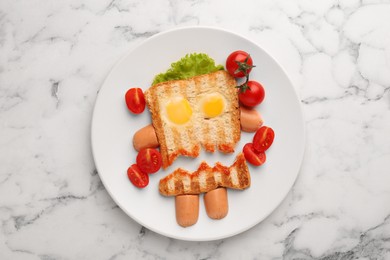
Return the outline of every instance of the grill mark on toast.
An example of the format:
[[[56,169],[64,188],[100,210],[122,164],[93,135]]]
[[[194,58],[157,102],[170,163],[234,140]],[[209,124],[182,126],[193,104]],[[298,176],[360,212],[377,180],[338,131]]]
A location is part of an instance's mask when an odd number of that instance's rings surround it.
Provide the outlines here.
[[[218,125],[217,130],[218,131],[217,134],[219,136],[218,143],[218,150],[219,150],[223,152],[225,151],[221,148],[224,148],[220,145],[223,144],[230,143],[230,139],[229,141],[226,134],[226,131],[229,131],[230,127],[224,124],[223,118],[218,118],[217,125]]]
[[[166,139],[169,135],[168,135],[165,133],[159,133],[156,131],[158,139],[160,146],[160,151],[168,151],[168,149],[169,149],[167,144]],[[164,169],[168,167],[171,163],[170,164],[169,153],[167,152],[165,153],[161,153],[162,157],[162,165]],[[167,130],[162,130],[165,131],[169,131]],[[155,129],[157,129],[156,127]],[[164,129],[163,127],[162,129]]]
[[[181,147],[181,137],[180,139],[181,134],[177,128],[175,127],[170,129],[172,129],[172,138],[174,145],[174,147],[171,147],[175,150],[178,150],[178,147]]]
[[[229,168],[228,168],[220,163],[219,162],[217,163],[216,164],[214,168],[217,169],[215,170],[221,173],[221,182],[220,186],[225,187],[232,187],[232,184],[230,178],[230,173]]]
[[[214,174],[213,175],[213,170],[209,172],[211,173],[207,175],[206,182],[207,187],[216,187],[217,185],[215,181]]]
[[[226,185],[226,187],[233,187],[233,184],[231,180],[230,173],[229,171],[229,175],[223,175],[225,176],[224,181],[224,185]]]
[[[222,183],[222,177],[221,172],[217,171],[215,171],[213,176],[214,178],[214,180],[217,186],[220,186]]]
[[[183,171],[181,171],[180,174],[180,178],[179,180],[175,182],[175,192],[185,194],[183,182],[182,181],[183,177],[186,173]]]
[[[212,131],[212,127],[211,129],[210,124],[206,119],[204,122],[203,132],[202,130],[203,136],[203,140],[202,144],[207,152],[214,152],[215,150],[215,144],[211,141]]]
[[[193,155],[196,156],[199,154],[194,150],[198,150],[197,146],[199,146],[196,135],[194,132],[196,122],[198,121],[196,117],[197,113],[196,100],[196,95],[194,95],[194,82],[192,81],[188,81],[186,85],[186,81],[181,81],[180,83],[180,87],[181,93],[189,102],[191,106],[192,112],[191,118],[186,127],[186,131],[183,131],[184,134],[187,134],[186,138],[182,138],[182,144],[188,151],[192,151],[192,153],[196,153]]]
[[[169,179],[167,182],[168,190],[175,190],[175,183],[173,178]]]
[[[199,177],[197,175],[193,176],[195,175],[191,176],[191,192],[193,192],[195,194],[199,194],[200,192]]]

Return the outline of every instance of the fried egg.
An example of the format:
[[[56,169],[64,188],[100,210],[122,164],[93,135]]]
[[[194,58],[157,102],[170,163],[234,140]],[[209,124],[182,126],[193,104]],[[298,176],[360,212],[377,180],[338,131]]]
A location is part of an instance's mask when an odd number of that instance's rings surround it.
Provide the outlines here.
[[[185,98],[181,96],[175,96],[166,100],[163,105],[163,112],[165,119],[168,123],[172,123],[179,126],[188,123],[191,119],[193,114],[193,110],[188,100],[188,99]]]
[[[226,105],[226,101],[224,97],[219,93],[218,92],[214,92],[203,96],[200,100],[200,110],[202,111],[204,118],[213,118],[219,116],[224,112]]]

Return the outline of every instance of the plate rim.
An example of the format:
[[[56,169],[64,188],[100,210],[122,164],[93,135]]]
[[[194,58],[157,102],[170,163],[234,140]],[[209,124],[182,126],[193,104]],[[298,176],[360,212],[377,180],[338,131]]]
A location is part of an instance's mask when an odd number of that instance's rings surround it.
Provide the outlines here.
[[[184,241],[204,242],[209,241],[214,241],[229,238],[245,232],[251,229],[271,216],[274,211],[281,205],[295,184],[301,171],[305,156],[306,146],[306,128],[302,102],[301,102],[295,85],[284,68],[275,57],[254,41],[250,37],[224,28],[213,26],[181,26],[179,27],[171,28],[157,33],[134,44],[129,50],[125,52],[121,58],[116,61],[109,71],[97,92],[97,94],[93,108],[90,127],[90,139],[94,164],[100,179],[107,192],[118,207],[129,217],[138,224],[156,233],[166,237]],[[276,205],[268,214],[242,229],[223,235],[206,238],[191,238],[183,237],[156,229],[144,223],[134,216],[127,210],[118,203],[117,199],[108,188],[104,178],[100,173],[98,163],[96,159],[96,152],[94,146],[94,123],[96,119],[96,109],[99,99],[102,95],[100,94],[101,90],[106,84],[118,66],[120,64],[133,52],[142,45],[164,35],[181,31],[190,30],[195,30],[212,30],[230,34],[248,41],[268,55],[276,64],[281,70],[292,87],[294,96],[297,101],[299,109],[299,115],[302,119],[300,128],[302,129],[302,148],[299,156],[300,160],[298,166],[297,172],[295,173],[294,180],[289,187],[284,193],[280,200]]]

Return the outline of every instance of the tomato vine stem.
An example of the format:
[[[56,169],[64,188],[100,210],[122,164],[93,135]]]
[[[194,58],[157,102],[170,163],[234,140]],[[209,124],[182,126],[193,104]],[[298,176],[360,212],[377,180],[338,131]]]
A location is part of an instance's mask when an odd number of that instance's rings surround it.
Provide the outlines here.
[[[245,92],[248,88],[250,91],[250,88],[247,83],[248,83],[249,79],[249,75],[248,71],[254,67],[257,67],[254,65],[247,64],[250,57],[250,54],[248,54],[248,55],[243,62],[238,61],[234,61],[237,63],[238,67],[235,73],[242,72],[243,72],[246,78],[245,82],[242,84],[235,87],[238,88],[239,88],[241,93],[245,93]]]

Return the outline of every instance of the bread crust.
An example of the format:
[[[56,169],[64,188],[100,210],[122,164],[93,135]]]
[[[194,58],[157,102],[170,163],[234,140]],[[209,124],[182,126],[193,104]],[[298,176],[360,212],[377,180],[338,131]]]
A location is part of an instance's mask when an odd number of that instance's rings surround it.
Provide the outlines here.
[[[189,194],[198,194],[210,191],[220,187],[242,190],[250,187],[250,183],[251,183],[249,170],[243,153],[238,154],[234,163],[229,167],[225,166],[218,162],[214,167],[210,167],[206,162],[202,162],[196,171],[191,173],[181,168],[179,168],[159,181],[159,191],[161,195],[168,196],[173,196]]]
[[[194,157],[198,157],[202,146],[207,152],[214,152],[218,150],[224,153],[233,153],[237,143],[240,139],[240,116],[238,98],[236,87],[236,80],[227,72],[222,70],[213,73],[201,75],[185,80],[177,80],[159,83],[150,87],[145,93],[146,102],[152,116],[152,123],[155,129],[158,140],[160,144],[160,150],[164,169],[171,165],[179,155]],[[199,114],[193,114],[194,119],[184,125],[178,126],[167,121],[163,116],[163,111],[164,107],[163,100],[175,96],[182,96],[189,101],[193,110]],[[226,100],[226,106],[223,114],[215,118],[208,118],[200,117],[198,108],[200,96],[211,93],[220,93]],[[186,142],[182,140],[184,135],[188,139]],[[169,130],[170,136],[166,135]]]

